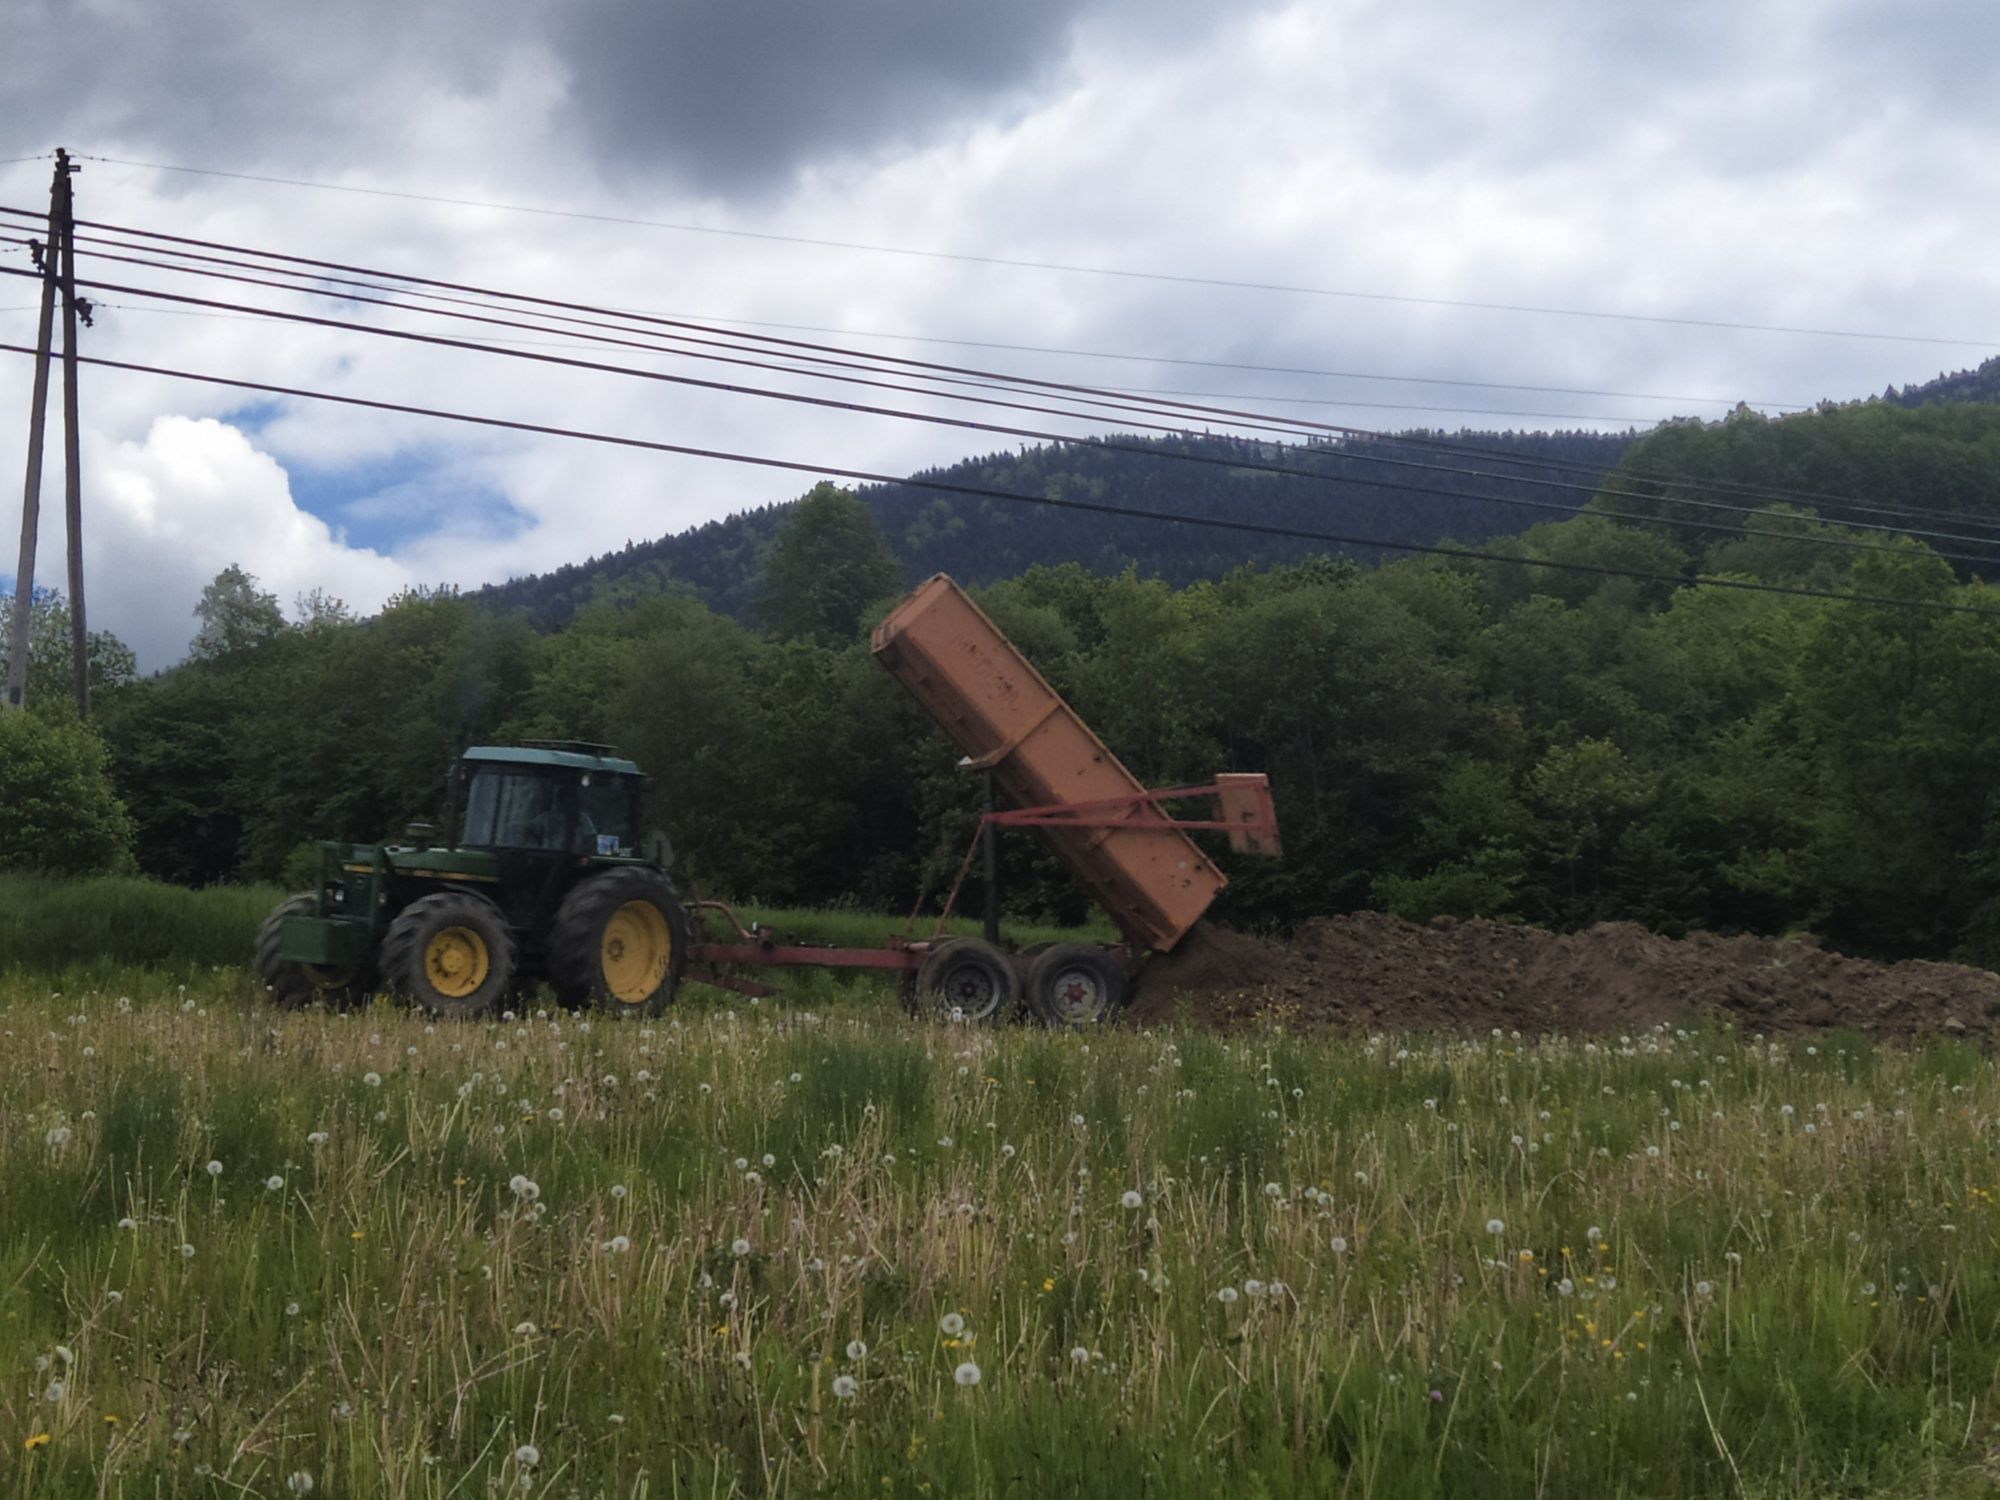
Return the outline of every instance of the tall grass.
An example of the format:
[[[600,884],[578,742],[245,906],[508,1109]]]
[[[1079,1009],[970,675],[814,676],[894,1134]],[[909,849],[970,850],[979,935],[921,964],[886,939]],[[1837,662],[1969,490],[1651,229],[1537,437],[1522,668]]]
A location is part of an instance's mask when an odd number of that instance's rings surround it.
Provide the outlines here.
[[[967,1029],[904,1019],[889,994],[689,1006],[654,1024],[535,1012],[484,1025],[434,1025],[395,1010],[289,1016],[245,1005],[239,988],[49,994],[1,980],[0,1119],[0,1493],[446,1494],[1235,1495],[1966,1495],[1991,1493],[2000,1379],[2000,1168],[1993,1149],[2000,1089],[1991,1060],[1964,1046],[1876,1054],[1855,1038],[1776,1046],[1709,1032],[1547,1043]]]
[[[246,964],[256,928],[284,893],[267,886],[219,886],[196,891],[129,876],[69,880],[0,873],[0,972],[67,973],[85,981],[131,965],[167,970],[184,979],[223,966]]]

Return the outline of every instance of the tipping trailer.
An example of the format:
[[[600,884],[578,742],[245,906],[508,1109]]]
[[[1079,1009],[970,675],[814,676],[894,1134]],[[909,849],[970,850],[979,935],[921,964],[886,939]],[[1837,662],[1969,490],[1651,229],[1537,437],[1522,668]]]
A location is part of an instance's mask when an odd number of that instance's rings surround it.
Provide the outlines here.
[[[1227,881],[1190,835],[1190,830],[1220,831],[1237,851],[1275,858],[1281,851],[1268,782],[1262,774],[1221,775],[1212,784],[1148,790],[1131,774],[955,581],[939,573],[911,592],[876,626],[873,653],[964,753],[961,768],[985,773],[1015,807],[986,812],[931,936],[872,949],[787,948],[742,928],[720,903],[694,902],[697,919],[713,916],[732,923],[735,942],[695,941],[688,976],[734,983],[726,967],[747,964],[805,964],[906,970],[914,974],[918,1002],[970,1020],[1011,1012],[1021,1000],[1050,1025],[1094,1024],[1114,1016],[1126,998],[1134,964],[1147,952],[1171,950],[1196,925]],[[1034,828],[1110,916],[1125,941],[1114,945],[1066,943],[1016,955],[1001,951],[991,911],[985,939],[945,937],[945,922],[974,854],[985,848],[989,898],[994,880],[993,838],[1004,828]],[[1177,820],[1166,804],[1190,799],[1213,803],[1214,817]]]

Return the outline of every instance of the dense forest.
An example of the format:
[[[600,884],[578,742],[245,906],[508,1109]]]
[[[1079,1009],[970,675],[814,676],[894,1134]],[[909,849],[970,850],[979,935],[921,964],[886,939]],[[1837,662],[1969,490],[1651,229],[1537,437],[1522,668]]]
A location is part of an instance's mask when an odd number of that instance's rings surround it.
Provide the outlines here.
[[[655,815],[679,849],[678,877],[708,893],[898,909],[949,877],[971,830],[975,793],[944,741],[868,658],[866,629],[913,575],[941,567],[982,579],[980,601],[1139,776],[1158,785],[1243,769],[1271,774],[1289,853],[1281,864],[1234,864],[1225,915],[1237,924],[1283,926],[1313,914],[1377,906],[1418,918],[1476,913],[1565,926],[1625,917],[1665,930],[1808,930],[1858,953],[2000,961],[2000,591],[1981,579],[2000,505],[2000,408],[1878,400],[1783,418],[1673,424],[1633,444],[1585,517],[1456,532],[1509,559],[1334,557],[1301,542],[1234,564],[1196,534],[1178,552],[1130,522],[1115,534],[1144,557],[1087,547],[1060,563],[1028,552],[1039,517],[1008,544],[980,510],[956,509],[967,554],[916,528],[933,498],[862,501],[828,486],[739,530],[727,594],[686,587],[686,554],[664,550],[603,581],[575,576],[499,608],[491,596],[411,593],[364,622],[323,599],[297,624],[237,569],[210,586],[188,664],[142,681],[114,640],[96,641],[100,743],[67,721],[60,600],[39,607],[29,728],[15,715],[0,750],[0,850],[60,866],[65,814],[89,820],[77,865],[124,859],[161,878],[192,883],[296,874],[311,838],[379,839],[441,808],[446,765],[462,743],[545,734],[616,742],[655,778]],[[1023,838],[1006,855],[1012,909],[1075,918],[1080,899]],[[1102,453],[1064,448],[1005,460],[1005,484],[1090,485]],[[57,798],[38,782],[97,754]],[[1685,586],[1697,574],[1760,587]],[[1959,538],[1928,545],[1897,526]],[[31,756],[36,735],[69,751]]]
[[[1158,523],[1133,523],[1107,514],[1022,504],[997,495],[1042,497],[1201,517],[1244,517],[1275,528],[1367,536],[1392,543],[1474,542],[1523,530],[1562,507],[1580,508],[1633,440],[1628,434],[1413,432],[1390,438],[1298,445],[1198,436],[1105,438],[1110,447],[1075,444],[1030,446],[920,473],[907,484],[866,486],[856,491],[910,583],[944,570],[970,586],[1012,577],[1034,566],[1074,562],[1106,576],[1127,569],[1177,585],[1219,577],[1234,567],[1292,560],[1303,550],[1297,540]],[[764,552],[790,509],[789,503],[742,514],[551,572],[481,590],[474,597],[491,608],[523,612],[538,629],[558,628],[590,602],[636,598],[665,590],[683,592],[736,619],[755,620]],[[1381,548],[1343,548],[1356,561],[1375,562],[1396,554]],[[996,495],[924,487],[918,480]]]

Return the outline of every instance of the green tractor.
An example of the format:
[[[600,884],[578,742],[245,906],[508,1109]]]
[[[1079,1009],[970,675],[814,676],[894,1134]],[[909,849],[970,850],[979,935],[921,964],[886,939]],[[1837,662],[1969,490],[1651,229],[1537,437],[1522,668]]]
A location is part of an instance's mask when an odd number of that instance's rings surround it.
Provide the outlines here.
[[[294,1008],[310,1003],[353,1004],[369,993],[389,993],[434,1015],[471,1018],[493,1014],[516,987],[544,979],[564,1004],[598,1006],[622,1014],[656,1015],[673,999],[689,949],[688,918],[667,873],[665,839],[643,834],[644,776],[605,746],[567,741],[532,741],[517,746],[469,748],[454,769],[451,806],[458,833],[438,843],[430,825],[411,824],[405,845],[322,844],[318,887],[280,903],[258,931],[256,972],[277,1005]]]

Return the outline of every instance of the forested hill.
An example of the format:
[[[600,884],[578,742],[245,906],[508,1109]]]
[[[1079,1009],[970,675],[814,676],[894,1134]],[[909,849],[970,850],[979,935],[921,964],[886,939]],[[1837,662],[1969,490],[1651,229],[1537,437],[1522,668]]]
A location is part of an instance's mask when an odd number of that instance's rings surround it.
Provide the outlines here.
[[[2000,403],[2000,356],[1985,361],[1975,369],[1941,374],[1934,380],[1904,387],[1900,392],[1891,386],[1883,395],[1886,400],[1905,406],[1914,407],[1968,403]]]
[[[989,455],[913,476],[946,484],[1202,517],[1245,517],[1265,526],[1406,543],[1475,542],[1523,530],[1587,499],[1603,474],[1617,465],[1635,434],[1462,432],[1310,447],[1202,436],[1117,439],[1119,451],[1064,443]],[[894,483],[857,490],[911,582],[942,570],[974,585],[1013,576],[1032,565],[1074,561],[1101,575],[1135,566],[1141,575],[1179,585],[1248,563],[1265,564],[1334,551],[1371,563],[1398,554],[1382,549],[1158,523]],[[744,620],[753,612],[762,556],[792,505],[788,501],[481,591],[479,602],[526,615],[538,629],[559,628],[590,600],[688,591],[719,612]],[[1553,471],[1522,460],[1578,465]],[[1273,469],[1310,470],[1314,478],[1269,472]]]

